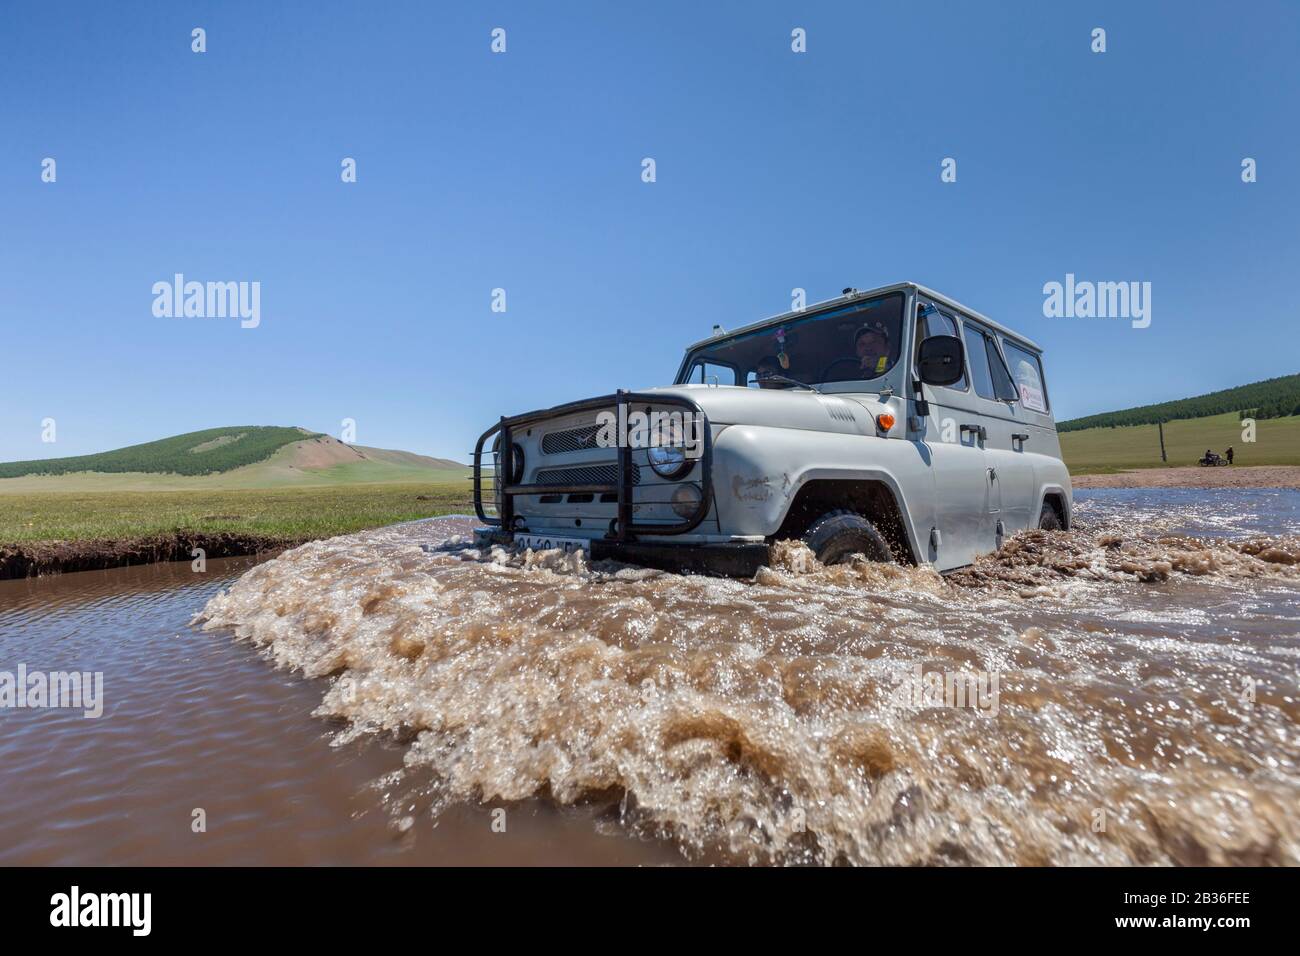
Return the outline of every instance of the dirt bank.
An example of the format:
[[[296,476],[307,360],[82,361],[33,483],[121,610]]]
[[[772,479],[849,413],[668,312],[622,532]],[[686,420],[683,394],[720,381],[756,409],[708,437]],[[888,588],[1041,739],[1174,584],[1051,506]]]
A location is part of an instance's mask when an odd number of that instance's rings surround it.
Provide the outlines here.
[[[121,540],[54,541],[15,544],[0,544],[0,579],[30,577],[63,572],[94,570],[164,561],[193,560],[194,548],[202,549],[206,558],[214,558],[253,554],[276,553],[301,544],[304,539],[290,539],[242,533],[222,532],[218,533],[171,533]]]
[[[1074,489],[1113,488],[1281,488],[1300,489],[1300,466],[1240,466],[1206,467],[1153,468],[1125,471],[1115,474],[1081,475],[1071,476]]]

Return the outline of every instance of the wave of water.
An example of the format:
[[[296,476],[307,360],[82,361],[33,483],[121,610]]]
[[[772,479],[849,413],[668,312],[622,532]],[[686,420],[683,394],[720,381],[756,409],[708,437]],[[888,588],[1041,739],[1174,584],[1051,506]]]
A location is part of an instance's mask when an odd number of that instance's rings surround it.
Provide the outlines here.
[[[967,571],[944,578],[927,569],[867,564],[822,568],[802,545],[784,542],[752,582],[676,575],[551,553],[480,552],[461,536],[434,543],[428,526],[415,524],[309,544],[251,570],[200,614],[205,629],[227,629],[262,648],[277,665],[330,680],[318,713],[340,721],[339,741],[380,734],[405,742],[406,778],[385,785],[421,787],[434,815],[454,802],[546,799],[607,805],[619,825],[672,840],[691,858],[740,862],[892,864],[1300,863],[1300,696],[1299,541],[1286,535],[1206,539],[1173,532],[1179,519],[1153,508],[1137,523],[1129,506],[1081,510],[1085,527],[1072,533],[1027,533]],[[900,692],[919,675],[997,677],[995,706],[933,706],[944,701]]]

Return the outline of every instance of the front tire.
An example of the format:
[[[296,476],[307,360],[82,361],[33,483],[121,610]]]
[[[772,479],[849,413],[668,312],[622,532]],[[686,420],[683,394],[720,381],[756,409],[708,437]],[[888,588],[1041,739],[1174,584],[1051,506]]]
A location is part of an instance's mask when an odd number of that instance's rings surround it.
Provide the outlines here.
[[[823,565],[833,565],[847,562],[854,553],[863,554],[868,560],[887,563],[893,562],[894,558],[891,547],[872,522],[857,513],[844,510],[829,512],[814,522],[802,538],[805,543]]]
[[[1062,530],[1062,525],[1059,517],[1054,507],[1050,504],[1044,503],[1042,509],[1038,526],[1040,530],[1057,531]]]

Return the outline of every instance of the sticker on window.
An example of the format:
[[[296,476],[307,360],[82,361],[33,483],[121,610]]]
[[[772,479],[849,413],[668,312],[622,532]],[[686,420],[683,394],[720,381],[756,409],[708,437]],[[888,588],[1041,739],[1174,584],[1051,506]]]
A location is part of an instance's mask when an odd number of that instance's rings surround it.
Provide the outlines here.
[[[1030,411],[1047,412],[1047,407],[1044,392],[1042,388],[1040,375],[1035,365],[1028,361],[1021,359],[1015,363],[1014,377],[1022,406]]]
[[[1027,409],[1040,412],[1046,412],[1046,405],[1042,390],[1021,382],[1018,386],[1021,404]]]

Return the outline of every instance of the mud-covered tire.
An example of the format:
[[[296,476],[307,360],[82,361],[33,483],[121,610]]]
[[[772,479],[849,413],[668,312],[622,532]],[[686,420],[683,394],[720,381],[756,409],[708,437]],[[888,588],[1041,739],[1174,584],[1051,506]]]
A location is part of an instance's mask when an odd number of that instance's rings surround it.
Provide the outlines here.
[[[872,522],[857,513],[845,510],[837,510],[829,513],[816,520],[804,535],[803,541],[823,565],[832,565],[847,561],[853,553],[862,553],[870,561],[891,562],[895,559],[890,545]]]
[[[1048,503],[1044,503],[1040,516],[1038,527],[1042,530],[1055,531],[1062,530],[1062,525],[1059,517],[1054,507]]]

